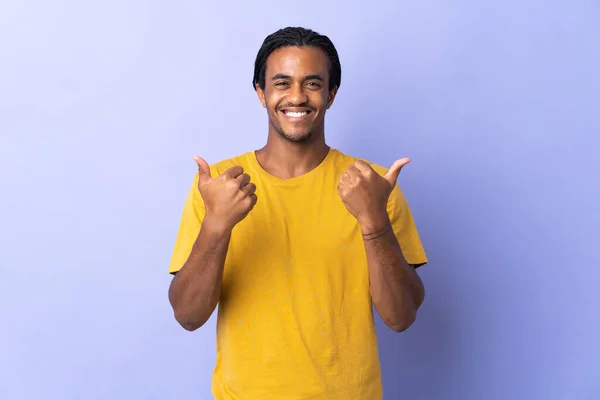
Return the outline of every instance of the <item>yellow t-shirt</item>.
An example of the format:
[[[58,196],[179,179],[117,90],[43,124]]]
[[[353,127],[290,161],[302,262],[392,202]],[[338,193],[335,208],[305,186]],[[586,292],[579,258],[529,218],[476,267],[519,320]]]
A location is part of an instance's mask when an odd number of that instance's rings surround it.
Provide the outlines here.
[[[257,205],[233,230],[225,264],[217,321],[217,355],[211,391],[217,400],[282,400],[286,399],[339,400],[380,400],[382,396],[381,378],[365,248],[357,221],[346,209],[337,192],[339,175],[356,160],[332,148],[320,165],[304,175],[290,179],[281,179],[269,174],[259,165],[254,151],[211,165],[211,176],[216,177],[232,166],[241,165],[256,185]],[[388,212],[405,257],[410,264],[423,265],[427,260],[408,206],[397,184],[390,197]],[[204,213],[203,200],[197,191],[197,173],[186,202],[169,270],[173,274],[183,266],[198,234]],[[384,167],[370,163],[381,176],[388,170]]]

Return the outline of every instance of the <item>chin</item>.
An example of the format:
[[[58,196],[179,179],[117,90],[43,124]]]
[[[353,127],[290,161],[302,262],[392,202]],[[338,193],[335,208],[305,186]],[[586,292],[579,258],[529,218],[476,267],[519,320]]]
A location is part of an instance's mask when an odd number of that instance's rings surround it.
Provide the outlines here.
[[[280,135],[285,139],[292,142],[302,142],[307,140],[312,137],[312,132],[296,133],[294,133],[288,134],[283,131],[280,131]]]
[[[279,127],[277,130],[280,136],[289,141],[294,142],[302,142],[307,140],[312,137],[312,129],[302,130],[304,131],[284,130],[283,128]]]

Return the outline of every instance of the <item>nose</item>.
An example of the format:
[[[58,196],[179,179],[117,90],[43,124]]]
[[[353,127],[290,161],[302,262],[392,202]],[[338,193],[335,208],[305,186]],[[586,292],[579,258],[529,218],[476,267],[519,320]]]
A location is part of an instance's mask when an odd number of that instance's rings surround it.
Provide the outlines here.
[[[288,100],[291,104],[296,105],[300,105],[305,103],[308,101],[308,97],[303,88],[303,85],[299,83],[294,83],[290,89],[288,96]]]

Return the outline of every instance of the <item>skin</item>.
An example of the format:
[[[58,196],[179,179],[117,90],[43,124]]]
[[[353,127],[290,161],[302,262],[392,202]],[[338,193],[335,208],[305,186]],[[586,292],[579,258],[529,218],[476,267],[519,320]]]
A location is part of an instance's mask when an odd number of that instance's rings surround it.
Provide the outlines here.
[[[257,160],[267,172],[284,180],[305,174],[320,164],[329,151],[324,134],[326,112],[335,100],[337,88],[329,89],[329,60],[325,52],[315,47],[284,47],[272,52],[266,63],[265,88],[256,87],[259,100],[267,112],[269,119],[268,138],[265,146],[256,151]],[[388,199],[401,170],[410,160],[401,158],[395,162],[383,177],[362,161],[358,160],[341,175],[338,192],[347,209],[357,220],[361,228],[367,256],[371,297],[378,312],[389,327],[396,331],[403,331],[413,323],[424,296],[423,285],[413,267],[407,263],[391,227],[386,208]],[[206,215],[188,260],[174,278],[169,289],[169,298],[177,320],[185,329],[196,330],[206,322],[216,307],[220,294],[224,263],[233,227],[249,214],[256,203],[255,187],[241,167],[235,167],[212,179],[207,162],[199,157],[195,157],[199,172],[199,190],[205,203]],[[304,118],[287,117],[285,112],[302,112],[309,112]]]
[[[321,49],[310,47],[286,47],[275,50],[268,58],[265,76],[265,88],[256,87],[259,100],[267,112],[270,121],[266,146],[256,152],[257,158],[264,169],[272,175],[285,179],[291,178],[307,173],[321,163],[329,151],[329,146],[325,143],[324,131],[326,111],[332,106],[338,89],[329,90],[329,59]],[[283,115],[283,110],[298,111],[309,111],[307,118],[299,122],[291,121]]]
[[[206,212],[200,231],[186,262],[172,280],[169,290],[169,300],[174,311],[175,317],[182,327],[190,331],[196,330],[206,322],[214,311],[220,298],[223,270],[233,227],[249,213],[257,202],[255,193],[256,187],[240,166],[232,167],[214,179],[210,175],[209,165],[201,157],[194,157],[199,169],[198,189],[204,201]]]
[[[338,192],[347,209],[359,221],[367,256],[370,284],[370,293],[375,307],[387,326],[397,332],[407,329],[415,321],[417,311],[424,299],[424,286],[413,266],[407,263],[403,255],[398,241],[392,229],[386,208],[390,194],[395,185],[401,169],[411,161],[407,158],[396,160],[383,177],[364,161],[358,160],[341,174]]]

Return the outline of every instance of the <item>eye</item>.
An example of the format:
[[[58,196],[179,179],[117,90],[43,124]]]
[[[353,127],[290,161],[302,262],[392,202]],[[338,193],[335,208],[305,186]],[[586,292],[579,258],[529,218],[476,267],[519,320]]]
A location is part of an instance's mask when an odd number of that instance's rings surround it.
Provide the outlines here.
[[[310,81],[312,82],[308,82],[307,85],[308,86],[315,89],[318,88],[322,87],[321,86],[320,82],[316,81]]]
[[[284,87],[289,85],[288,82],[282,81],[278,82],[277,83],[276,81],[275,86],[280,87]]]

